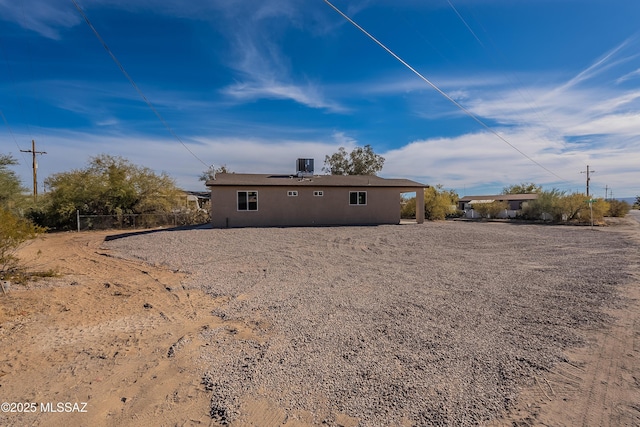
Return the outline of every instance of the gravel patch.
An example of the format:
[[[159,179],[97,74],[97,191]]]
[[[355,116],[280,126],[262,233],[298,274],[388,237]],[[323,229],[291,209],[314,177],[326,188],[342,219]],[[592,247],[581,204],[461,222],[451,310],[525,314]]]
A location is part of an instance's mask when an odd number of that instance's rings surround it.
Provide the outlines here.
[[[188,286],[205,289],[210,295],[230,297],[214,313],[222,318],[251,321],[264,340],[240,340],[222,329],[208,329],[203,333],[213,344],[202,357],[211,366],[202,379],[204,387],[212,393],[211,418],[224,425],[241,418],[240,403],[245,396],[265,396],[287,411],[310,411],[316,424],[335,425],[336,412],[359,418],[361,426],[397,425],[407,420],[414,425],[478,425],[515,406],[520,388],[533,385],[536,378],[564,359],[563,350],[582,344],[587,331],[607,325],[605,309],[622,303],[616,288],[630,280],[628,254],[634,244],[617,233],[598,228],[497,223],[439,222],[420,225],[365,227],[293,228],[163,231],[104,242],[105,246],[131,257],[192,273]]]

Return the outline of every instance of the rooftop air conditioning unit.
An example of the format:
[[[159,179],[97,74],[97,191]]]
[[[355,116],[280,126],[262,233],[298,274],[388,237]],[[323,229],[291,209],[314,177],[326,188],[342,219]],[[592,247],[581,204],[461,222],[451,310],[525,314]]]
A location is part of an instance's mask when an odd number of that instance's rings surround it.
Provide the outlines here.
[[[297,166],[296,173],[298,177],[312,177],[314,173],[314,159],[306,159],[299,158],[297,161]]]

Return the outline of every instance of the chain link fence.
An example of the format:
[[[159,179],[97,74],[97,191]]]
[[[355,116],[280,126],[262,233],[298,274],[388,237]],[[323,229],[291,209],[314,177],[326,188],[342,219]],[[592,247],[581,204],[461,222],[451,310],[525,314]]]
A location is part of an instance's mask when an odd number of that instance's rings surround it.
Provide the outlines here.
[[[198,212],[175,213],[153,214],[132,214],[110,215],[81,215],[78,211],[77,216],[77,231],[120,229],[139,229],[161,227],[174,227],[203,224],[209,222],[210,218],[207,212],[198,211]]]

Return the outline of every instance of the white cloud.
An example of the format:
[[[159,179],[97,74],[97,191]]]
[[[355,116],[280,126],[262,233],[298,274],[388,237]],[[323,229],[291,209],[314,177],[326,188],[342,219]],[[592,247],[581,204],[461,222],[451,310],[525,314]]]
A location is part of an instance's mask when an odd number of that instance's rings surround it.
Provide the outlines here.
[[[620,84],[628,80],[634,79],[640,77],[640,69],[637,69],[624,75],[616,80],[616,83]]]
[[[60,29],[70,28],[78,24],[82,20],[71,2],[62,0],[25,0],[21,1],[9,0],[0,0],[0,20],[14,22],[26,29],[28,29],[38,33],[45,37],[53,39],[59,39],[60,35]]]
[[[346,112],[347,109],[335,103],[326,100],[317,88],[312,85],[300,85],[288,84],[276,81],[269,81],[261,79],[252,79],[254,81],[238,83],[228,86],[220,91],[223,93],[238,100],[247,101],[254,101],[260,99],[279,99],[292,100],[306,106],[313,108],[325,109],[335,112]]]
[[[591,188],[594,193],[604,193],[604,186],[614,190],[619,197],[632,196],[640,193],[637,165],[640,157],[629,153],[629,149],[612,150],[608,147],[586,152],[570,143],[547,139],[535,129],[504,134],[506,138],[528,151],[530,156],[558,175],[553,175],[523,157],[487,132],[464,135],[453,138],[438,138],[415,141],[401,148],[382,153],[386,160],[383,176],[415,179],[430,185],[442,184],[446,188],[467,194],[492,193],[500,192],[506,185],[531,182],[541,185],[546,189],[557,188],[564,191],[585,192],[584,170],[588,164],[598,172],[592,175]],[[640,153],[640,143],[631,152]]]
[[[613,114],[600,116],[592,120],[583,122],[567,129],[572,135],[592,135],[597,134],[638,136],[640,129],[640,111],[626,114]]]

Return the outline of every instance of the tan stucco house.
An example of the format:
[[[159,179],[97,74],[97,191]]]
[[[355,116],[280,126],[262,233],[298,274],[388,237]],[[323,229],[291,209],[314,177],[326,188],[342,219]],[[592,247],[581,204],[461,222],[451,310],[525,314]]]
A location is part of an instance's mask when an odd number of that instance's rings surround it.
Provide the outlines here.
[[[400,224],[400,211],[401,193],[416,192],[417,205],[423,212],[417,212],[418,223],[424,222],[424,189],[427,185],[405,179],[387,179],[374,176],[313,175],[307,172],[287,175],[220,173],[213,179],[206,182],[211,192],[211,219],[213,227],[219,228],[234,227],[305,226],[336,225],[363,225]]]

